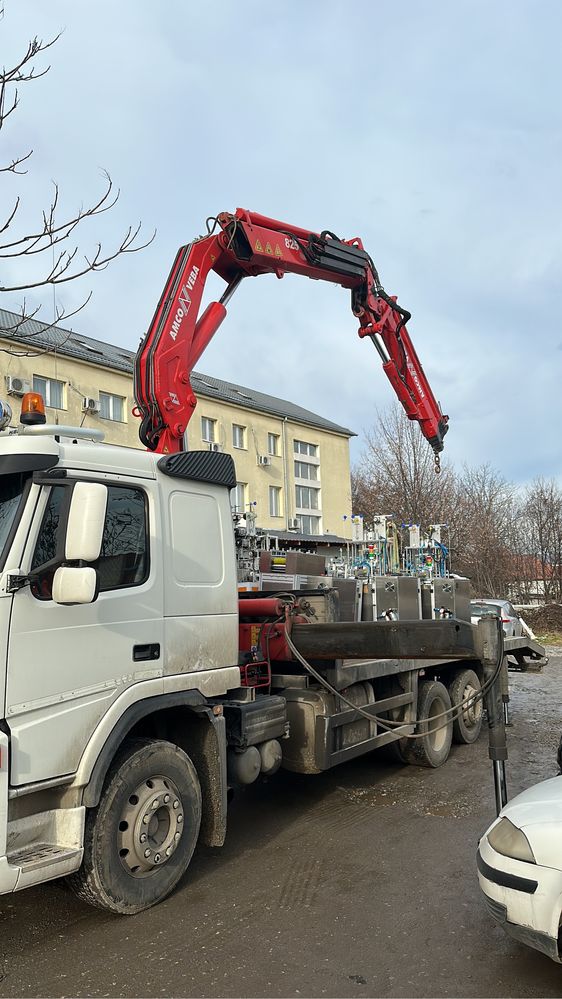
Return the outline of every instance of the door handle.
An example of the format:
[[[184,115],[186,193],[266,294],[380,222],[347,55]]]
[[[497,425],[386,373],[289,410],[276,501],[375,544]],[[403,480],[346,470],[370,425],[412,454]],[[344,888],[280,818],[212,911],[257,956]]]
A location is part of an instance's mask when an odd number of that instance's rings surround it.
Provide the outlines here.
[[[156,660],[160,658],[160,643],[151,643],[149,644],[141,644],[133,646],[133,661],[137,662],[151,660]]]

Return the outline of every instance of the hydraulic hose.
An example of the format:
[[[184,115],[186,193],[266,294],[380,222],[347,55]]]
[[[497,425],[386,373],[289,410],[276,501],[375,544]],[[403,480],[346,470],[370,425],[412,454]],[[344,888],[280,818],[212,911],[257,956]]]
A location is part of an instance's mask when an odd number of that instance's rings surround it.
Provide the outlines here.
[[[390,732],[409,723],[402,721],[395,721],[371,714],[354,704],[323,677],[301,654],[294,644],[285,625],[285,635],[288,646],[301,664],[316,680],[349,707],[371,722],[375,722],[382,728]],[[450,722],[461,716],[468,706],[466,702],[462,702],[431,718],[416,719],[415,728],[425,723],[433,722],[437,719],[447,718],[443,723],[431,729],[432,733],[448,726]],[[470,699],[470,704],[483,699],[487,692],[495,682],[502,666],[503,656],[503,651],[492,675]],[[413,734],[405,734],[400,737],[415,740],[420,736]]]

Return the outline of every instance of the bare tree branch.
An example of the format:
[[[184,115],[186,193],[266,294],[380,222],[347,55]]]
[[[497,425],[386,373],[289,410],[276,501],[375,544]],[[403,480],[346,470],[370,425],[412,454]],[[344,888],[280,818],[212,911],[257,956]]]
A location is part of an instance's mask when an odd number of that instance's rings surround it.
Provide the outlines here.
[[[0,233],[8,229],[12,222],[19,208],[20,204],[20,198],[18,197],[15,202],[12,210],[2,227],[0,229]]]
[[[106,189],[97,202],[87,209],[81,209],[67,221],[57,224],[56,214],[59,198],[59,191],[58,184],[54,183],[54,194],[48,212],[43,212],[43,224],[40,230],[20,237],[12,242],[0,244],[0,257],[20,256],[32,251],[25,244],[31,244],[34,248],[39,242],[44,241],[39,250],[33,252],[42,252],[67,238],[82,220],[105,213],[115,206],[120,194],[119,189],[111,199],[113,185],[110,175],[104,169],[103,173],[107,183]],[[1,251],[18,248],[16,253],[5,253]]]
[[[84,309],[92,297],[92,292],[90,291],[84,301],[76,308],[68,313],[63,307],[57,306],[55,312],[55,316],[52,322],[48,324],[41,323],[41,328],[33,332],[23,331],[22,327],[37,315],[42,306],[38,306],[31,312],[27,314],[24,301],[22,308],[15,321],[9,327],[3,327],[1,332],[4,337],[25,337],[26,341],[42,335],[54,329],[60,330],[59,324],[62,320],[66,322]],[[23,346],[16,348],[9,348],[0,346],[0,352],[17,357],[35,357],[49,353],[55,348],[51,346],[35,349],[27,349]],[[72,330],[64,331],[66,335],[56,345],[56,349],[60,349],[73,334]]]
[[[4,166],[0,167],[0,173],[9,172],[22,176],[28,173],[27,169],[23,170],[18,169],[21,164],[27,161],[33,155],[33,150],[30,150],[27,154],[14,158],[10,163]]]
[[[155,239],[155,231],[144,241],[141,235],[142,224],[128,227],[118,244],[106,249],[101,242],[96,242],[92,251],[84,250],[72,238],[87,220],[104,214],[114,208],[120,195],[107,171],[103,171],[105,184],[99,197],[90,205],[83,205],[69,216],[61,217],[59,186],[55,183],[49,207],[41,213],[39,224],[28,231],[17,231],[22,203],[18,194],[0,229],[0,258],[9,261],[19,260],[22,264],[21,275],[11,281],[5,278],[0,287],[0,292],[19,292],[31,289],[45,288],[74,281],[107,268],[117,257],[146,248]],[[38,59],[60,39],[61,31],[47,41],[33,36],[19,58],[11,66],[0,68],[0,131],[19,106],[21,86],[38,79],[49,72],[50,66],[40,67]],[[28,312],[24,303],[16,319],[10,328],[2,330],[3,336],[21,340],[32,340],[40,331],[30,329],[27,321],[35,317],[40,307]],[[12,158],[10,162],[0,166],[0,173],[24,177],[33,149]],[[53,328],[59,321],[75,315],[85,307],[91,296],[91,291],[82,304],[70,314],[58,306],[53,324],[43,326],[42,332]],[[28,268],[49,250],[53,259],[46,265],[30,272]],[[22,354],[21,350],[2,348],[2,352]],[[4,15],[4,7],[0,2],[0,22]]]

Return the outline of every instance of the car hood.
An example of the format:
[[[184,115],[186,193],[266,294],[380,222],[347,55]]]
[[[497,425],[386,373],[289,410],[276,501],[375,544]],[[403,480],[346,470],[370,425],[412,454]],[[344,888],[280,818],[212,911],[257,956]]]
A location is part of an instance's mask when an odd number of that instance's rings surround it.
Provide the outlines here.
[[[533,851],[537,864],[562,870],[562,776],[557,776],[529,788],[517,796],[505,806],[501,813],[525,833]]]
[[[505,816],[518,826],[535,824],[536,822],[551,821],[562,821],[562,776],[556,776],[532,786],[513,798],[502,810],[501,814]]]

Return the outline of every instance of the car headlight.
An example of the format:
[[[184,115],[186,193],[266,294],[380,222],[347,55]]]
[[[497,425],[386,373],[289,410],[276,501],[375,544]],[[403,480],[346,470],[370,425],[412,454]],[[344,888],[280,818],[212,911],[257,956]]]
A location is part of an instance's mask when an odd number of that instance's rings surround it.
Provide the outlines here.
[[[513,824],[509,819],[502,817],[498,824],[487,835],[488,841],[495,851],[507,857],[530,863],[537,863],[525,834]]]

